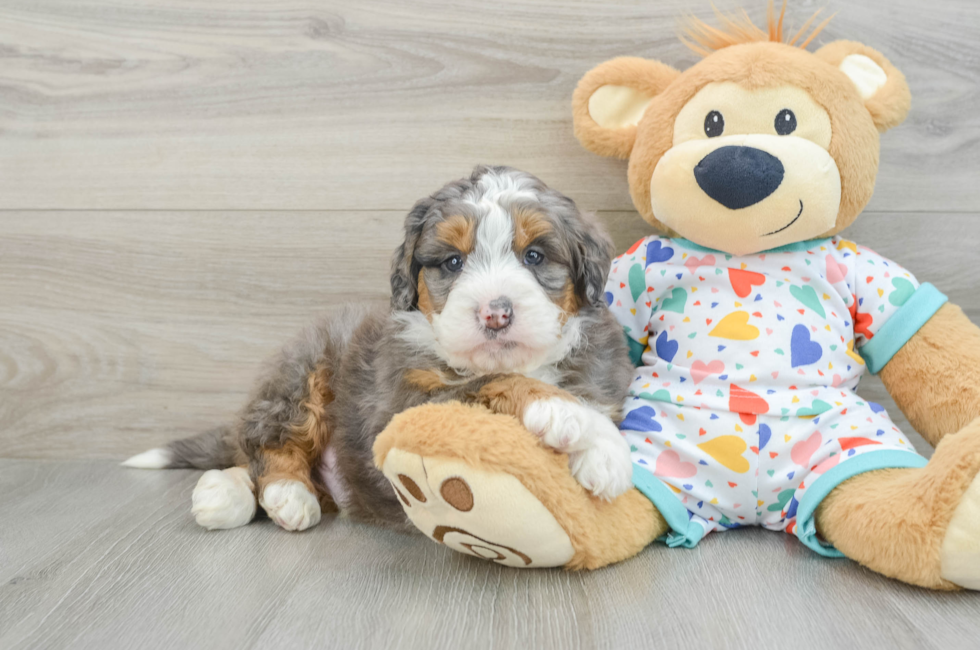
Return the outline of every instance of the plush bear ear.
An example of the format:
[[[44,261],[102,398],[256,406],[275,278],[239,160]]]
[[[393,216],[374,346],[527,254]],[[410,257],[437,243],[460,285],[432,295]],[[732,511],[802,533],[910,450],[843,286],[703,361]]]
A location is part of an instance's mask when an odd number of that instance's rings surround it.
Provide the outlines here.
[[[651,100],[668,86],[680,73],[666,64],[656,61],[632,57],[621,57],[605,62],[588,72],[580,81],[573,96],[573,110],[575,135],[585,148],[600,155],[628,159],[636,137],[636,127]]]
[[[884,132],[904,121],[910,108],[911,98],[909,88],[904,75],[896,68],[879,52],[860,43],[849,41],[836,41],[823,46],[814,54],[837,68],[851,80],[857,89],[879,132]]]

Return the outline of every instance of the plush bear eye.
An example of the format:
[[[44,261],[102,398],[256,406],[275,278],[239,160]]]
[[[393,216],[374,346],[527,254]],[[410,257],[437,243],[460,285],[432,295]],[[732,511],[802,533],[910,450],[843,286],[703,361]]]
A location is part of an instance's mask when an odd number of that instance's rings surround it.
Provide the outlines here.
[[[463,266],[463,258],[459,255],[454,255],[446,260],[443,264],[443,266],[447,271],[455,273],[461,270]]]
[[[724,119],[721,113],[717,111],[711,111],[706,115],[704,122],[704,131],[707,137],[716,137],[721,135],[724,130]]]
[[[777,114],[774,125],[778,135],[788,135],[797,129],[797,121],[794,113],[788,109],[783,109]]]

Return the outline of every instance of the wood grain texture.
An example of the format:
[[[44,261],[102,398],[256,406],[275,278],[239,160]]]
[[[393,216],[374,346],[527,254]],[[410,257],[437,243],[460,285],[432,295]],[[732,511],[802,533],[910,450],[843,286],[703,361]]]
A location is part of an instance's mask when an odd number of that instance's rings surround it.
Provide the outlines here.
[[[667,0],[418,1],[344,0],[6,0],[0,4],[0,648],[603,648],[974,648],[980,632],[980,603],[974,594],[936,594],[886,580],[846,561],[823,560],[786,535],[749,530],[712,535],[693,551],[651,547],[629,562],[594,573],[511,570],[460,556],[425,540],[329,518],[302,535],[284,533],[265,520],[235,531],[208,533],[193,524],[188,503],[198,472],[124,471],[111,461],[229,419],[242,402],[261,361],[314,316],[350,300],[387,301],[389,260],[411,203],[481,162],[510,164],[533,172],[603,218],[621,251],[649,232],[630,205],[624,164],[584,152],[571,135],[570,94],[580,75],[599,62],[624,53],[661,59],[683,69],[697,61],[676,39],[677,17],[689,12],[710,19],[710,3]],[[797,25],[821,5],[838,15],[817,42],[850,37],[878,47],[907,75],[914,95],[908,122],[884,136],[878,189],[868,211],[847,234],[932,281],[980,323],[975,269],[980,240],[980,56],[980,5],[974,0],[871,0],[864,2],[793,0],[789,20]],[[873,377],[860,392],[887,407],[900,427],[908,425]],[[745,3],[757,20],[765,13],[761,2]]]
[[[180,436],[190,435],[231,418],[244,400],[261,362],[317,315],[352,300],[386,301],[390,252],[400,240],[401,212],[209,213],[142,213],[0,212],[0,334],[0,457],[41,458],[122,458]],[[867,214],[848,234],[909,267],[921,280],[933,282],[980,322],[980,300],[970,268],[980,245],[980,214]],[[650,231],[634,213],[601,213],[620,251]],[[909,427],[876,379],[867,396],[886,405],[900,427]],[[929,447],[916,439],[923,453]]]
[[[684,69],[698,59],[677,40],[678,18],[688,13],[710,19],[710,3],[679,0],[543,1],[333,0],[146,0],[136,3],[113,0],[5,0],[0,11],[0,209],[406,209],[423,188],[435,187],[480,162],[509,164],[532,171],[551,183],[575,189],[580,199],[602,209],[631,210],[624,164],[585,153],[571,134],[570,96],[579,76],[599,62],[618,55],[652,56]],[[878,0],[871,2],[793,0],[788,24],[798,26],[819,6],[837,14],[816,45],[840,38],[864,40],[883,51],[909,78],[915,105],[907,123],[883,137],[881,177],[871,210],[976,210],[980,188],[974,181],[980,158],[980,61],[975,44],[980,33],[980,4],[972,0]],[[764,2],[728,2],[722,8],[746,4],[756,20],[764,20]]]
[[[980,600],[973,595],[929,592],[887,580],[848,561],[822,559],[785,534],[753,530],[714,534],[692,551],[654,545],[626,563],[591,573],[509,569],[457,554],[420,536],[405,536],[331,517],[305,533],[286,533],[264,519],[238,530],[209,532],[196,526],[188,510],[197,472],[125,470],[105,461],[63,462],[0,460],[0,635],[2,648],[297,648],[634,648],[695,647],[750,649],[791,646],[803,650],[832,647],[954,649],[974,647],[980,630]]]

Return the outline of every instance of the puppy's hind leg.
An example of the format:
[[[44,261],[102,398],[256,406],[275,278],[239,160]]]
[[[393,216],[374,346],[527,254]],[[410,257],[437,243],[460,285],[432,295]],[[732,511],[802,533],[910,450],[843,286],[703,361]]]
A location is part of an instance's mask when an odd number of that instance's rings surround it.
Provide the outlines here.
[[[260,497],[259,502],[272,520],[282,528],[292,531],[302,531],[319,523],[322,511],[320,496],[326,497],[324,490],[312,481],[312,469],[310,460],[302,450],[292,443],[287,443],[282,449],[266,449],[262,451],[263,471],[258,480]]]
[[[334,509],[333,502],[319,479],[317,469],[329,436],[326,418],[326,407],[332,399],[329,383],[329,372],[324,364],[320,364],[307,376],[305,390],[302,398],[292,410],[290,422],[279,424],[284,429],[280,439],[284,439],[280,447],[267,444],[257,450],[252,465],[253,475],[257,477],[259,502],[272,520],[285,530],[302,531],[319,523],[323,509]]]

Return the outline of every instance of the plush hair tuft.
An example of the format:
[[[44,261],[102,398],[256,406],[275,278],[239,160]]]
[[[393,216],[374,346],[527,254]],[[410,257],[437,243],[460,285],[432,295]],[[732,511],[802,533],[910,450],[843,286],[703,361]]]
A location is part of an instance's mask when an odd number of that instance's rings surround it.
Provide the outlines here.
[[[714,27],[695,17],[688,18],[688,24],[680,36],[681,41],[691,49],[702,56],[709,56],[712,52],[734,45],[758,42],[776,42],[806,48],[831,20],[833,15],[827,18],[810,30],[822,10],[815,12],[791,38],[784,31],[784,22],[787,0],[783,2],[778,18],[775,13],[773,0],[769,0],[767,14],[768,31],[756,26],[743,8],[733,15],[727,15],[713,7],[722,28]]]

